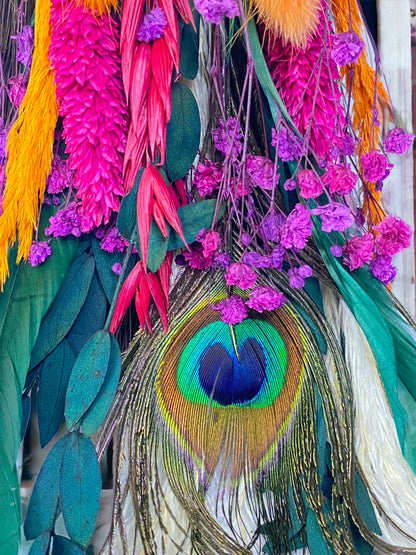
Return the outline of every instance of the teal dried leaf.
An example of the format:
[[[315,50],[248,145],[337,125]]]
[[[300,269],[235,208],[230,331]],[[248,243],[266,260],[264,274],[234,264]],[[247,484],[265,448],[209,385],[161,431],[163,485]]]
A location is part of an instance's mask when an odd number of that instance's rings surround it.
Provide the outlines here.
[[[169,238],[167,237],[165,238],[158,227],[153,218],[152,217],[152,221],[150,230],[148,247],[147,268],[152,272],[156,272],[162,263],[166,255],[168,248],[168,244]],[[167,222],[168,231],[169,230],[171,234],[176,233]]]
[[[120,234],[129,241],[135,243],[138,237],[137,212],[137,197],[139,185],[143,174],[144,167],[140,169],[137,175],[133,186],[130,192],[122,199],[119,212],[117,219],[117,227]]]
[[[20,436],[23,440],[24,435],[25,435],[30,415],[31,409],[31,400],[29,396],[25,394],[22,397],[22,412],[21,431]]]
[[[210,228],[212,224],[215,212],[216,204],[216,199],[207,199],[199,202],[179,207],[178,213],[182,226],[185,238],[188,244],[194,243],[197,233],[203,228]],[[172,229],[169,237],[168,250],[175,250],[184,246],[183,242],[179,235]],[[224,213],[225,207],[225,203],[222,202],[216,219],[220,219]]]
[[[167,134],[166,165],[168,176],[172,182],[183,177],[187,174],[198,152],[200,138],[201,128],[199,111],[197,103],[192,93],[188,87],[178,80],[177,82],[172,85],[171,93],[172,97],[172,113],[171,118],[167,125]]]
[[[84,555],[85,551],[78,546],[77,544],[65,537],[56,535],[53,540],[52,555]]]
[[[31,358],[31,368],[33,368],[41,362],[63,339],[67,334],[74,323],[84,303],[91,284],[92,277],[94,272],[95,264],[93,256],[84,252],[72,263],[59,291],[43,320]]]
[[[29,554],[30,555],[45,555],[48,553],[49,543],[50,545],[51,536],[50,532],[48,532],[38,537],[33,543],[30,549]]]
[[[94,401],[99,391],[103,384],[107,371],[110,359],[111,345],[110,333],[104,329],[95,333],[87,342],[79,354],[74,366],[69,380],[66,397],[65,416],[67,422],[68,428],[72,428],[86,412]]]
[[[49,442],[58,430],[61,424],[64,415],[65,399],[69,378],[76,359],[76,355],[65,339],[49,354],[43,362],[40,374],[38,400],[38,412],[40,441],[42,448]]]
[[[92,244],[96,267],[98,273],[99,279],[105,293],[107,299],[111,304],[117,284],[119,276],[112,271],[112,266],[116,263],[122,263],[124,258],[123,253],[117,252],[111,253],[103,250],[100,246],[100,242],[94,237],[92,240]]]
[[[84,437],[78,433],[71,433],[68,442],[62,462],[61,497],[62,512],[66,529],[71,539],[82,547],[87,547],[92,537],[99,508],[101,485],[99,465],[94,446],[90,439]]]
[[[28,540],[33,539],[53,529],[55,521],[59,511],[59,499],[60,491],[59,487],[61,476],[61,468],[63,457],[67,444],[68,436],[63,436],[52,448],[45,460],[41,468],[33,489],[26,516],[24,526],[25,535]]]
[[[180,64],[179,71],[182,76],[187,79],[194,80],[197,74],[199,66],[199,33],[200,15],[195,9],[193,12],[196,30],[196,32],[191,24],[182,24],[180,28]]]
[[[365,523],[375,534],[381,535],[381,530],[372,504],[370,498],[368,491],[361,477],[358,472],[355,472],[355,495],[359,512]]]
[[[309,510],[307,516],[306,528],[308,545],[309,550],[311,555],[335,555],[335,552],[330,548],[328,546],[318,522],[317,518],[315,514],[312,510]]]
[[[110,358],[107,373],[103,384],[95,400],[82,419],[82,432],[87,438],[98,430],[106,416],[116,393],[121,371],[121,352],[117,341],[113,334],[110,334],[111,348]]]

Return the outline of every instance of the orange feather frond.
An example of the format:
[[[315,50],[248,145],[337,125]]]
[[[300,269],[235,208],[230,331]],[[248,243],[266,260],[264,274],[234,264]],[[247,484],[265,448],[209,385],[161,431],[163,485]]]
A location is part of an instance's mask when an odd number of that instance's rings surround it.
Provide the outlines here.
[[[352,96],[352,125],[360,140],[363,151],[366,152],[379,148],[381,126],[374,126],[372,111],[374,100],[375,72],[368,62],[365,48],[354,66],[354,76],[352,80],[349,74],[350,65],[342,67],[340,71],[342,76],[346,81],[347,90],[351,90]],[[363,39],[362,32],[362,21],[356,0],[331,0],[336,29],[339,33],[348,31],[351,25],[354,31]],[[390,98],[378,76],[377,81],[377,108],[381,122],[386,106],[390,106]],[[364,211],[372,223],[379,223],[382,215],[375,205],[364,198]],[[379,204],[382,193],[375,191],[375,183],[366,183],[374,200]]]
[[[251,0],[251,4],[250,11],[258,16],[264,23],[267,29],[273,33],[281,36],[284,41],[292,44],[298,47],[305,48],[307,43],[307,39],[315,32],[319,21],[319,12],[321,8],[321,0]]]
[[[107,12],[110,12],[112,8],[116,9],[118,5],[118,0],[78,0],[78,4],[83,4],[86,8],[90,10],[95,14],[100,15]]]
[[[3,213],[0,218],[0,286],[2,287],[8,275],[8,263],[7,259],[8,247],[16,240],[16,227],[19,232],[19,245],[17,261],[28,256],[34,230],[36,229],[40,203],[43,199],[47,177],[51,168],[54,133],[58,115],[58,109],[54,83],[48,57],[48,51],[51,38],[50,21],[50,0],[38,0],[36,4],[35,19],[35,43],[31,74],[27,90],[20,107],[18,117],[10,131],[7,142],[8,158],[6,169],[6,186],[3,204]]]

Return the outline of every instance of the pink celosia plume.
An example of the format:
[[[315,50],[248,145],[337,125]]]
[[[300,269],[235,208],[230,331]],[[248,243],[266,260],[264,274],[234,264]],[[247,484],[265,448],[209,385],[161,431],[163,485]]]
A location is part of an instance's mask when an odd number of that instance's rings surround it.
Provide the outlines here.
[[[51,18],[52,36],[50,51],[51,64],[55,74],[60,115],[64,117],[64,136],[67,150],[70,154],[68,161],[70,169],[75,170],[74,185],[81,200],[84,219],[91,226],[97,226],[108,221],[112,212],[119,210],[120,198],[123,194],[122,171],[127,131],[127,110],[122,85],[117,22],[108,14],[96,16],[75,3],[64,3],[60,0],[52,0]]]

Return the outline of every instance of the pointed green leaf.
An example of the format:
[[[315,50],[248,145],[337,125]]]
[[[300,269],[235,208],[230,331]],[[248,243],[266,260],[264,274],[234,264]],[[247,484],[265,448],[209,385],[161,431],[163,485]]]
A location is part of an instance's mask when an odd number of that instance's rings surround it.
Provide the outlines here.
[[[26,516],[24,526],[25,535],[28,540],[33,539],[48,531],[52,530],[59,510],[59,487],[61,472],[61,468],[63,457],[67,445],[68,437],[67,435],[59,440],[52,448],[45,460],[41,468],[33,489]]]
[[[64,521],[68,534],[73,541],[85,548],[89,543],[94,531],[96,519],[98,515],[101,485],[99,465],[94,447],[90,439],[83,437],[80,433],[70,433],[68,444],[63,458],[61,484],[61,502]]]
[[[355,471],[355,496],[358,508],[361,516],[368,527],[376,534],[381,535],[381,530],[367,489],[359,473]]]
[[[193,12],[196,30],[196,32],[191,24],[182,24],[180,27],[180,64],[179,71],[181,75],[187,79],[194,80],[198,72],[199,62],[199,29],[200,17],[198,12],[195,9]]]
[[[334,555],[335,553],[328,545],[323,535],[322,531],[320,527],[315,513],[311,510],[309,510],[307,516],[306,528],[307,536],[308,547],[311,555]]]
[[[60,290],[54,301],[46,314],[41,326],[35,346],[32,353],[31,364],[32,369],[43,360],[60,342],[67,334],[74,323],[84,303],[90,287],[95,265],[93,256],[87,253],[82,253],[71,265]]]
[[[65,537],[57,535],[55,535],[53,541],[52,555],[84,555],[85,551],[79,547],[76,543]]]
[[[67,390],[65,410],[65,417],[67,422],[68,428],[72,428],[86,412],[93,402],[97,395],[104,381],[107,371],[110,357],[111,347],[110,333],[104,329],[94,334],[83,347],[74,365],[69,381]]]
[[[144,167],[140,169],[137,175],[133,186],[130,192],[122,199],[119,212],[117,219],[117,227],[120,234],[126,239],[131,242],[136,242],[138,234],[137,219],[137,197],[139,185],[143,174]]]
[[[184,83],[178,81],[172,85],[171,93],[172,97],[172,109],[171,118],[167,125],[166,167],[168,175],[172,182],[183,177],[188,173],[198,152],[200,140],[201,126],[198,106],[194,96],[190,90]]]
[[[51,536],[50,532],[47,532],[36,539],[33,543],[29,551],[29,555],[47,555],[50,542]]]
[[[121,354],[118,342],[112,333],[110,334],[111,348],[110,358],[107,373],[104,382],[96,398],[82,419],[82,432],[87,438],[98,430],[105,418],[114,398],[117,388],[120,376],[121,368]]]
[[[96,266],[100,282],[108,300],[111,304],[117,284],[119,276],[112,270],[112,266],[116,263],[122,263],[124,258],[123,253],[117,252],[111,253],[101,249],[99,241],[94,236],[92,239],[93,252]]]

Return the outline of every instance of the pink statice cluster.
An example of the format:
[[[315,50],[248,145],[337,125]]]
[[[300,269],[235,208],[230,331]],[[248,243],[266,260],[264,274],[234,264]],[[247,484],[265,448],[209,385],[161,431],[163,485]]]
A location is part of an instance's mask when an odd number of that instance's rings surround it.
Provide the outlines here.
[[[199,161],[193,176],[193,183],[201,197],[211,196],[215,190],[219,188],[223,175],[223,171],[213,162],[209,160]]]
[[[358,59],[365,46],[363,42],[355,31],[351,30],[335,35],[332,42],[331,57],[339,66],[343,66],[347,64],[355,63]]]
[[[137,33],[137,39],[148,43],[162,37],[167,24],[167,18],[165,12],[158,6],[157,6],[144,15],[140,23]]]
[[[216,149],[225,155],[236,159],[241,152],[243,147],[241,140],[242,138],[242,133],[240,123],[236,117],[231,117],[224,121],[221,117],[218,121],[218,126],[211,131]]]
[[[413,133],[407,133],[404,129],[400,128],[393,128],[388,132],[384,141],[384,147],[385,151],[389,153],[402,154],[407,153],[413,144],[415,136]]]
[[[56,90],[64,128],[63,134],[69,154],[68,163],[70,169],[75,172],[73,184],[80,200],[79,213],[82,219],[81,223],[82,231],[87,232],[103,223],[107,223],[114,211],[118,211],[123,193],[122,172],[127,130],[127,110],[122,86],[118,23],[110,14],[94,15],[76,2],[63,3],[59,0],[52,0],[51,12],[52,34],[50,53],[51,64],[55,74]]]
[[[29,253],[28,260],[29,264],[33,267],[37,266],[45,261],[51,254],[50,240],[46,241],[33,241],[30,248]]]

